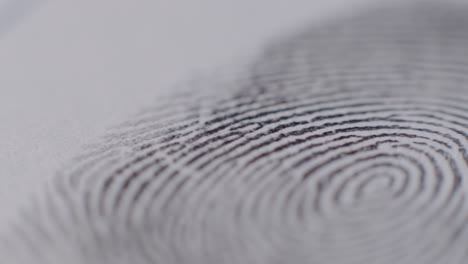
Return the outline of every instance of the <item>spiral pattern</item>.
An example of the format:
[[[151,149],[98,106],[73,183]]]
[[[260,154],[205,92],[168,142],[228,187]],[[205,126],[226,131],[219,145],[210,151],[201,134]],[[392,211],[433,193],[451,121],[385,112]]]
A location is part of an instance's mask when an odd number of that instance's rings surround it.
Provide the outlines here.
[[[318,27],[273,45],[242,75],[192,86],[182,94],[158,101],[127,122],[113,128],[101,143],[92,146],[55,177],[21,214],[3,237],[0,252],[24,263],[360,263],[466,263],[468,259],[468,205],[466,201],[468,168],[468,25],[467,8],[456,6],[409,5],[402,7],[387,7]]]

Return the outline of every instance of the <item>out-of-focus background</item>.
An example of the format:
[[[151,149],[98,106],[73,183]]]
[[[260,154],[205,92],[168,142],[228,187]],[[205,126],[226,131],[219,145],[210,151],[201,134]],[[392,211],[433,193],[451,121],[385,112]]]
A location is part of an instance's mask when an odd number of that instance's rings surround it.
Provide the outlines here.
[[[12,208],[16,208],[28,193],[49,177],[78,152],[81,146],[104,132],[107,127],[122,120],[146,104],[156,101],[159,93],[200,73],[210,71],[220,65],[251,57],[270,39],[279,37],[308,23],[319,22],[350,10],[363,8],[380,0],[138,0],[0,0],[0,206],[3,214],[9,214]],[[6,215],[0,217],[0,221],[7,219]]]

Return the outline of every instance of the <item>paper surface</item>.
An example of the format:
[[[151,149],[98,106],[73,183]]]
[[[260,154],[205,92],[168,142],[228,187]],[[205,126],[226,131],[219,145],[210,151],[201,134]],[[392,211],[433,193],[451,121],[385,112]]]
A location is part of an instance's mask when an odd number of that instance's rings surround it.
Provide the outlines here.
[[[250,56],[271,38],[277,37],[299,28],[307,22],[319,21],[351,8],[358,8],[366,3],[378,1],[354,0],[350,1],[326,0],[311,1],[301,0],[276,1],[258,0],[224,1],[214,0],[180,1],[160,0],[156,1],[92,0],[69,1],[37,0],[0,0],[0,139],[0,206],[5,217],[0,217],[1,221],[5,221],[31,191],[52,175],[71,158],[79,152],[81,146],[94,140],[110,126],[117,123],[157,98],[159,93],[181,83],[200,72],[208,72],[220,65],[228,64],[232,61]]]

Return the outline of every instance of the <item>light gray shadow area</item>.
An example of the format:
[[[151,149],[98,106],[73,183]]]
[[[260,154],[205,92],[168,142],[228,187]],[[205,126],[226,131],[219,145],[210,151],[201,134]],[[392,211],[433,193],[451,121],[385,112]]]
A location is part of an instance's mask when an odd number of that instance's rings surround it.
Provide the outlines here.
[[[2,0],[0,3],[0,38],[4,36],[7,33],[16,25],[27,16],[33,12],[33,10],[37,8],[40,4],[44,2],[43,0]]]

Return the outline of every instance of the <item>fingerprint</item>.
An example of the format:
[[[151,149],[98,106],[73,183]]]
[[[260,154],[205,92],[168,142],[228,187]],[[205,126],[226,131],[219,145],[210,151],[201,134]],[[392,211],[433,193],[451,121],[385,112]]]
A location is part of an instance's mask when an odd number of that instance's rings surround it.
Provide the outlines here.
[[[466,201],[468,166],[468,8],[461,6],[412,4],[378,9],[318,26],[272,44],[243,73],[195,84],[175,95],[160,100],[131,119],[111,129],[108,135],[61,171],[22,211],[2,240],[1,253],[20,263],[261,263],[359,264],[364,263],[437,263],[460,264],[468,262],[468,205]]]

